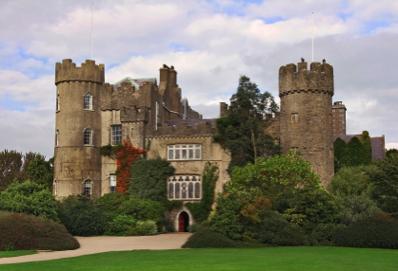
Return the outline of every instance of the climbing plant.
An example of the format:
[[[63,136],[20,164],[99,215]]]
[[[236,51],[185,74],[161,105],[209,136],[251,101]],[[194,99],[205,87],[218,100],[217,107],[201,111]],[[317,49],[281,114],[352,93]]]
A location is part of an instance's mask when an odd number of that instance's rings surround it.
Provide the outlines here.
[[[124,140],[123,145],[119,147],[115,153],[116,162],[117,168],[117,180],[116,191],[122,193],[127,192],[129,180],[131,177],[131,167],[134,161],[135,161],[146,152],[143,149],[134,147],[128,138],[127,140]]]
[[[196,222],[201,223],[207,219],[211,211],[214,200],[214,195],[215,185],[219,175],[219,170],[217,166],[208,162],[205,166],[203,173],[202,180],[202,198],[200,202],[194,203],[189,203],[186,205],[192,214],[196,221]]]

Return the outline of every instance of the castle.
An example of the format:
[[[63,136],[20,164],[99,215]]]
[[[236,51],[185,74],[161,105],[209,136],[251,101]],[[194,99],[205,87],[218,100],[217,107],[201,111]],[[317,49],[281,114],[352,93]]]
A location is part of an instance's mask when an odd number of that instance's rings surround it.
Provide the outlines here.
[[[227,171],[231,154],[212,139],[216,129],[215,119],[203,119],[201,115],[190,107],[187,99],[182,99],[181,90],[177,83],[177,73],[173,66],[169,67],[165,65],[160,68],[159,84],[155,78],[133,79],[128,77],[113,85],[105,83],[105,70],[103,65],[97,65],[93,60],[87,60],[79,67],[68,58],[56,64],[55,73],[56,97],[56,111],[54,193],[57,198],[81,194],[96,198],[115,191],[117,181],[116,174],[116,163],[113,158],[101,155],[100,150],[103,145],[119,145],[128,138],[134,146],[145,149],[148,158],[162,158],[168,160],[176,170],[175,175],[166,180],[168,189],[168,199],[186,202],[199,201],[202,197],[202,184],[201,175],[207,162],[215,164],[219,169],[219,176],[216,185],[216,192],[221,192],[223,186],[229,179]],[[323,184],[327,185],[334,173],[333,142],[337,133],[345,132],[345,107],[341,104],[332,105],[332,97],[334,93],[333,67],[325,62],[321,63],[314,62],[309,65],[303,60],[299,63],[282,66],[279,71],[279,94],[281,101],[281,110],[278,115],[266,119],[266,132],[280,142],[283,154],[293,149],[297,151],[308,161],[319,175]],[[185,230],[194,220],[188,209],[183,206],[170,215],[176,230]],[[220,115],[225,114],[229,107],[224,103],[220,104]]]

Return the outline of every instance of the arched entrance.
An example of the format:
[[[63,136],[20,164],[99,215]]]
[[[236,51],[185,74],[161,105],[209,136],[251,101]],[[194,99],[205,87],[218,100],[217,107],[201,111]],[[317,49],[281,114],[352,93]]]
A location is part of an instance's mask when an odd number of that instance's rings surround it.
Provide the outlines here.
[[[189,215],[184,211],[183,211],[179,214],[178,219],[178,232],[188,232],[189,222]]]

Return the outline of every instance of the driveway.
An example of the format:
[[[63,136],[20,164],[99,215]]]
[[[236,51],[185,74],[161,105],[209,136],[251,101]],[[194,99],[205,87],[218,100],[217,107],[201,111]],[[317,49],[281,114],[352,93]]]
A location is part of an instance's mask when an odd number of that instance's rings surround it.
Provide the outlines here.
[[[142,250],[155,250],[178,249],[183,245],[191,234],[189,233],[169,233],[167,234],[163,234],[151,236],[118,237],[109,236],[87,237],[76,237],[80,244],[80,248],[75,250],[42,252],[36,254],[16,257],[4,258],[0,258],[0,264],[20,263],[27,262],[42,261],[73,257],[98,253],[104,252],[115,251]]]

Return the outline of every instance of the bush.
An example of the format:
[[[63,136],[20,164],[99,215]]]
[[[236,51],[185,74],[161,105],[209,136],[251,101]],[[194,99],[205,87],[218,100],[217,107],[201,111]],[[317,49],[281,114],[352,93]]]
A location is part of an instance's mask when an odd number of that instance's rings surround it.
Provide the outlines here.
[[[38,250],[66,250],[79,248],[79,244],[75,238],[69,234],[64,226],[51,220],[30,215],[13,213],[2,213],[0,217],[0,250],[8,250],[12,249],[19,250],[33,249]]]
[[[124,214],[123,213],[120,209],[120,207],[124,201],[128,200],[128,196],[124,193],[108,193],[98,199],[97,198],[96,204],[98,208],[102,211],[107,221],[112,221],[116,216]]]
[[[252,226],[252,230],[254,239],[259,242],[270,245],[287,246],[294,246],[301,245],[305,244],[306,240],[305,234],[301,228],[295,224],[291,224],[287,221],[278,213],[274,211],[266,211],[264,214],[261,222],[257,224]]]
[[[356,222],[346,227],[339,230],[335,232],[334,240],[335,244],[339,246],[360,247],[383,248],[398,248],[398,220],[387,218],[375,217]]]
[[[59,205],[59,217],[61,221],[72,235],[86,236],[99,235],[104,233],[105,229],[106,221],[105,217],[101,210],[94,203],[94,202],[84,197],[78,196],[71,196],[62,201]]]
[[[157,233],[157,226],[155,221],[151,220],[146,220],[142,221],[138,221],[134,227],[130,230],[129,235],[153,235]]]
[[[135,220],[153,220],[159,222],[162,220],[165,209],[163,205],[159,202],[134,197],[130,197],[123,201],[120,205],[118,210],[119,214],[123,214],[132,216]]]
[[[43,217],[55,220],[58,220],[57,215],[57,209],[56,202],[50,191],[43,185],[38,184],[30,181],[26,181],[22,183],[13,183],[9,185],[7,189],[0,193],[0,209],[3,210],[12,212],[25,213]]]
[[[219,233],[206,229],[205,230],[201,230],[193,234],[182,247],[185,248],[225,248],[238,247],[239,243],[236,242]]]
[[[128,235],[133,230],[137,222],[136,221],[133,217],[126,215],[118,215],[107,225],[105,233],[107,235],[121,235],[119,236]]]

